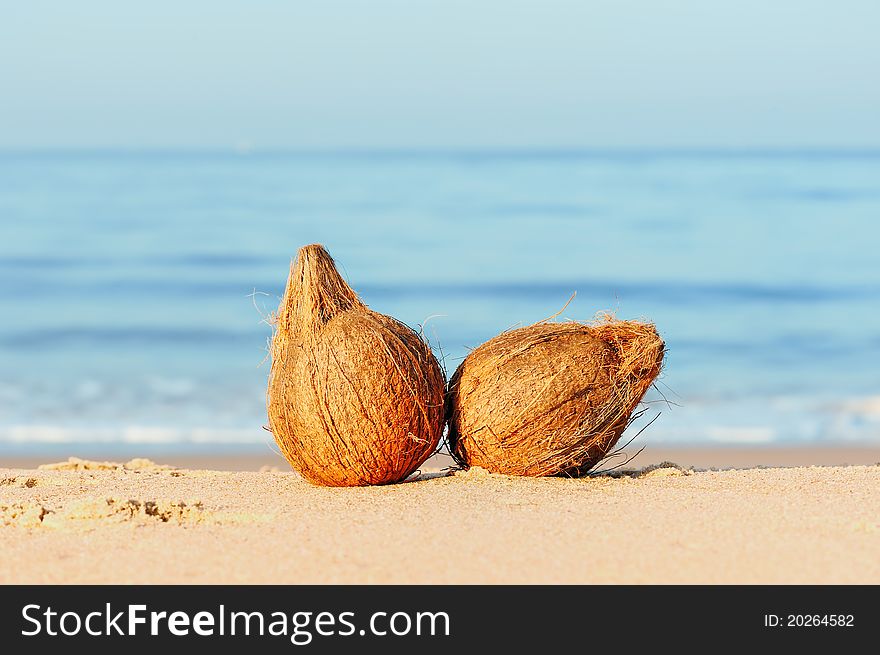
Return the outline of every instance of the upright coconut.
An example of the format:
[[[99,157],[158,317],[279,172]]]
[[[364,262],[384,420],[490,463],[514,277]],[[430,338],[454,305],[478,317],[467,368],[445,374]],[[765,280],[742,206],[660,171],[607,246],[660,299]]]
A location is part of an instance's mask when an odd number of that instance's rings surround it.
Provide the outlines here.
[[[390,483],[406,479],[436,449],[443,430],[444,375],[425,340],[403,323],[369,309],[337,272],[332,258],[320,244],[302,247],[291,267],[288,281],[276,318],[276,327],[271,346],[272,363],[267,398],[269,424],[275,439],[288,462],[311,483],[330,486],[355,486]]]
[[[607,455],[628,425],[633,412],[661,369],[665,345],[652,324],[608,319],[593,325],[575,322],[544,322],[500,334],[472,351],[459,366],[449,383],[447,397],[450,451],[458,463],[465,466],[479,466],[492,472],[526,476],[579,475],[590,470]]]

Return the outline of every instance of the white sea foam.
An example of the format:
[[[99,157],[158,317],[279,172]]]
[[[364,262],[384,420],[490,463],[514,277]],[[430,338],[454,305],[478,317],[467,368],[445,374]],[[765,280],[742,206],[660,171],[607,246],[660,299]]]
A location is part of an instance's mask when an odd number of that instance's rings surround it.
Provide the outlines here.
[[[106,443],[143,444],[184,444],[188,443],[251,444],[264,442],[268,435],[260,428],[169,427],[134,425],[114,427],[99,426],[91,427],[71,427],[52,425],[20,425],[0,426],[0,442],[23,444]]]
[[[733,426],[709,426],[705,431],[708,438],[714,442],[723,443],[750,444],[768,443],[773,441],[777,435],[777,431],[769,426],[749,426],[745,427]]]
[[[728,404],[714,401],[694,402],[681,398],[681,406],[662,408],[662,415],[633,442],[634,447],[652,444],[730,444],[755,445],[775,443],[797,444],[826,442],[880,444],[880,395],[866,395],[840,399],[787,396],[755,398]],[[193,410],[187,420],[175,423],[169,413],[157,410],[148,412],[155,422],[133,415],[127,423],[115,423],[113,419],[92,421],[81,415],[65,421],[64,417],[55,418],[55,422],[30,423],[18,404],[9,404],[4,417],[4,406],[0,403],[0,443],[24,445],[83,443],[153,444],[158,445],[263,444],[271,441],[271,436],[262,429],[263,417],[250,411],[248,420],[226,420],[240,413],[235,407],[210,408],[193,401],[189,406]],[[623,437],[622,442],[635,435],[653,417],[653,413],[633,424]]]

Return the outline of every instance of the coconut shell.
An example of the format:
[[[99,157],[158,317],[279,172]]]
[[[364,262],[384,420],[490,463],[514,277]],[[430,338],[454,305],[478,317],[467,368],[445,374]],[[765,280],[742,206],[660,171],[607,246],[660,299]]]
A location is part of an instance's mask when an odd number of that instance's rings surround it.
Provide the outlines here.
[[[461,363],[449,383],[446,402],[450,451],[460,466],[479,466],[492,472],[525,476],[578,475],[589,471],[609,453],[629,423],[631,415],[662,368],[664,344],[653,325],[628,321],[607,320],[594,325],[572,322],[544,322],[503,333],[473,350]]]
[[[406,479],[436,450],[443,431],[444,376],[429,347],[419,335],[399,321],[370,310],[340,276],[331,257],[321,245],[301,247],[292,268],[276,319],[276,329],[271,346],[272,364],[268,388],[268,409],[270,428],[282,452],[293,468],[314,484],[333,486],[354,486],[391,483]]]

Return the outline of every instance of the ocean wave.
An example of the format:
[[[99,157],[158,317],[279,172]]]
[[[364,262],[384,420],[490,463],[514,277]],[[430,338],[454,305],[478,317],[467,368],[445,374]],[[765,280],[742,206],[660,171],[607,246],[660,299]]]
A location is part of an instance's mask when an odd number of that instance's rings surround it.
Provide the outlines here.
[[[651,410],[628,429],[621,443],[636,435],[653,418],[661,414],[634,442],[635,448],[648,443],[667,444],[746,445],[839,443],[880,444],[880,395],[872,395],[831,398],[809,395],[753,396],[736,399],[685,395],[675,397],[675,406],[656,401],[654,394],[649,397]],[[72,410],[69,421],[58,415],[51,424],[44,421],[29,422],[25,414],[0,425],[0,442],[21,447],[55,444],[96,443],[104,444],[209,445],[213,444],[248,445],[271,443],[272,438],[263,428],[265,418],[258,403],[235,412],[226,421],[218,416],[217,407],[229,405],[223,401],[212,409],[194,400],[186,406],[200,409],[198,415],[180,416],[180,423],[172,423],[173,417],[164,417],[156,423],[138,419],[117,423],[112,419],[89,418]],[[182,381],[166,380],[167,392],[184,392],[186,386]]]
[[[37,271],[47,269],[53,270],[80,267],[90,260],[85,260],[77,258],[56,256],[36,255],[23,256],[19,255],[13,256],[8,255],[6,256],[0,256],[0,270],[11,270],[22,269],[26,271]]]
[[[54,349],[89,344],[106,345],[110,344],[123,345],[137,345],[161,343],[173,343],[182,345],[207,344],[253,343],[258,330],[227,330],[216,328],[204,328],[119,326],[91,326],[85,327],[34,328],[0,335],[0,347],[12,349],[34,347]]]
[[[784,190],[776,190],[772,192],[761,194],[757,197],[785,200],[798,200],[810,203],[843,203],[865,201],[875,201],[880,199],[880,189],[874,188],[855,188],[814,187],[807,188]]]
[[[62,425],[30,424],[0,426],[0,442],[19,444],[115,443],[132,444],[254,444],[266,442],[268,434],[258,426],[250,428],[232,428],[201,426],[191,427],[149,426],[150,425],[90,426],[71,427]]]
[[[76,269],[109,269],[117,271],[121,268],[132,267],[161,267],[170,266],[192,268],[223,269],[265,265],[273,262],[276,258],[236,253],[199,253],[195,252],[175,255],[164,255],[120,258],[76,257],[37,255],[0,255],[0,270],[7,271],[20,270],[33,273],[43,270]]]
[[[530,280],[432,283],[424,281],[397,283],[363,280],[358,285],[358,292],[367,297],[390,299],[424,298],[430,296],[445,298],[516,298],[545,300],[550,296],[570,296],[573,292],[585,298],[620,299],[692,305],[717,303],[772,304],[792,304],[831,303],[880,299],[880,284],[766,284],[732,281],[726,282],[696,283],[679,280],[622,280],[573,278],[560,280]],[[78,278],[74,276],[41,275],[40,270],[75,266],[74,261],[63,258],[0,258],[0,269],[10,267],[0,297],[17,298],[26,301],[32,298],[46,299],[59,296],[160,297],[164,299],[246,296],[256,291],[280,298],[283,292],[286,267],[274,280],[259,279],[234,272],[226,276],[220,274],[224,269],[271,261],[248,256],[193,254],[170,257],[154,262],[159,270],[170,264],[194,268],[215,267],[220,271],[206,278],[194,271],[189,275],[176,273],[165,277],[161,274],[144,276],[129,272],[127,277],[114,270],[114,275],[97,278]]]
[[[403,297],[409,296],[423,297],[429,294],[458,297],[490,297],[497,298],[520,297],[545,299],[549,296],[568,295],[577,291],[578,296],[612,298],[625,298],[629,300],[649,300],[657,302],[699,304],[734,301],[744,303],[807,303],[875,299],[880,299],[880,285],[825,286],[807,285],[770,285],[739,283],[696,284],[678,281],[656,282],[624,282],[605,280],[569,280],[564,281],[493,283],[423,284],[394,285],[366,284],[359,287],[364,295]]]
[[[847,356],[857,355],[861,357],[867,352],[875,351],[880,345],[880,338],[872,335],[856,338],[846,335],[837,335],[807,331],[799,333],[787,333],[752,339],[718,339],[709,337],[700,339],[682,339],[668,338],[667,349],[676,356],[726,358],[757,360],[764,363],[790,362],[809,368],[808,364],[812,362],[825,366],[828,360],[836,361]]]
[[[75,347],[116,347],[166,345],[185,347],[250,346],[248,352],[256,356],[256,351],[272,333],[267,326],[255,322],[252,327],[235,330],[209,327],[135,326],[130,325],[32,328],[0,333],[0,349],[40,348],[40,352]],[[828,360],[839,361],[880,348],[880,337],[869,335],[860,338],[809,332],[787,333],[756,339],[683,338],[669,337],[666,342],[668,352],[678,363],[688,363],[697,358],[749,360],[765,364],[783,362],[797,364],[808,370],[811,362],[818,364]],[[469,330],[445,325],[442,330],[443,348],[449,352],[449,343],[477,344],[485,339]],[[431,327],[424,336],[435,346],[438,336]],[[0,389],[0,399],[5,394]]]
[[[553,296],[569,296],[573,293],[592,299],[620,299],[694,305],[730,302],[761,305],[829,303],[880,299],[880,284],[818,285],[807,284],[789,285],[774,285],[737,282],[700,284],[673,280],[663,281],[619,281],[595,279],[495,282],[450,282],[446,283],[412,282],[401,284],[366,280],[358,285],[358,291],[365,297],[389,299],[423,298],[430,296],[447,298],[546,299]],[[9,275],[0,291],[0,296],[15,296],[18,300],[29,297],[44,299],[57,296],[162,297],[166,302],[169,298],[246,297],[256,291],[280,298],[284,290],[283,274],[274,280],[254,279],[246,280],[239,274],[229,278],[196,279],[180,275],[168,278],[107,276],[97,279],[31,275]]]

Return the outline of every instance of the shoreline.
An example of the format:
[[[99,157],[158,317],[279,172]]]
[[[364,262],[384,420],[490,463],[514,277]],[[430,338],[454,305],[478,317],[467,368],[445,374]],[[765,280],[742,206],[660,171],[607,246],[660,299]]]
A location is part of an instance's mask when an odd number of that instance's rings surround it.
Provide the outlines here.
[[[620,465],[629,457],[634,457],[621,468],[638,468],[662,462],[671,462],[687,468],[702,469],[735,469],[765,467],[880,465],[880,445],[814,446],[703,446],[669,446],[648,444],[640,454],[636,454],[640,447],[628,446],[625,456],[608,461],[598,468],[605,469]],[[125,461],[139,457],[148,457],[158,463],[189,469],[205,469],[223,471],[255,471],[275,467],[280,471],[287,471],[291,468],[281,455],[266,448],[226,448],[217,453],[204,448],[171,449],[164,446],[119,445],[87,444],[81,446],[55,446],[45,450],[14,454],[10,456],[0,455],[0,467],[12,469],[32,469],[42,464],[66,460],[70,455],[84,459]],[[428,459],[421,469],[428,471],[437,471],[453,466],[454,462],[448,455],[438,454]]]

